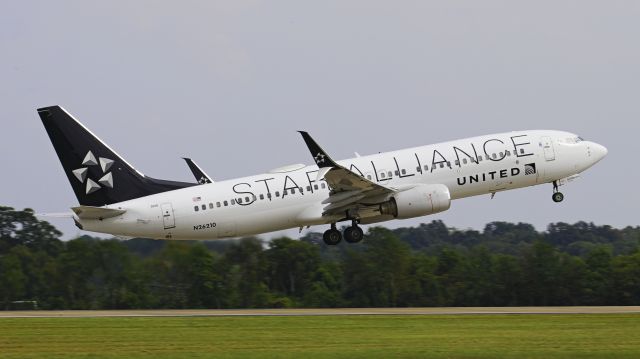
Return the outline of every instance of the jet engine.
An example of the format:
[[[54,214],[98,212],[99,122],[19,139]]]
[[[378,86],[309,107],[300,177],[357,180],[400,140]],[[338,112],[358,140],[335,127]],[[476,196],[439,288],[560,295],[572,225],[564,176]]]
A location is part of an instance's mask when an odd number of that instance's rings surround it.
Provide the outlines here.
[[[404,219],[423,216],[444,211],[450,209],[451,199],[449,190],[446,185],[438,184],[430,184],[428,185],[418,185],[409,189],[394,194],[390,200],[380,204],[379,210],[382,215],[391,215],[395,218],[400,219]]]

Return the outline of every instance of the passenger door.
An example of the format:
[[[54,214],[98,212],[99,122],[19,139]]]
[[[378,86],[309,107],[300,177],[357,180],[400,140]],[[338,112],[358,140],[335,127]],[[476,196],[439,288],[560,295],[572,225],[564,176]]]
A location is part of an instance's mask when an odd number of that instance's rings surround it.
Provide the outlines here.
[[[551,161],[555,160],[555,152],[553,147],[553,143],[551,137],[547,136],[546,136],[541,137],[541,138],[544,154],[546,161]]]

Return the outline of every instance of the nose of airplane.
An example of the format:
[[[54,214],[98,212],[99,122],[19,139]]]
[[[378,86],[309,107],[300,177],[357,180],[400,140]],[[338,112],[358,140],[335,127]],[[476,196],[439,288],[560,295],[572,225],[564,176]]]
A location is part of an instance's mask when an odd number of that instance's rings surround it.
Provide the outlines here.
[[[604,158],[607,154],[608,152],[607,148],[597,143],[592,142],[589,147],[590,147],[591,156],[594,160],[594,163],[599,161]]]

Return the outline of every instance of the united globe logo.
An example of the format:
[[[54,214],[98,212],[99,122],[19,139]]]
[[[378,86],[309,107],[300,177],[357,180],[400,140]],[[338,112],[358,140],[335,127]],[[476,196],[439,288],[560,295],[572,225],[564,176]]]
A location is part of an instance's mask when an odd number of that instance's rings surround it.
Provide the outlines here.
[[[525,175],[531,175],[536,174],[536,165],[535,163],[531,163],[529,164],[525,164]]]

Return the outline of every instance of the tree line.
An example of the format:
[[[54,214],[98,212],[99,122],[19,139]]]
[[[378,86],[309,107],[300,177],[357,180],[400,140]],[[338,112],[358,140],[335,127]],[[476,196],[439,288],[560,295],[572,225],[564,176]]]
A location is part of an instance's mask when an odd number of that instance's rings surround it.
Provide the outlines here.
[[[162,241],[143,239],[120,240],[116,239],[103,240],[85,236],[67,241],[60,241],[61,233],[49,223],[37,219],[31,209],[20,211],[0,206],[0,309],[15,309],[33,305],[40,309],[215,308],[462,306],[601,305],[640,305],[640,227],[615,228],[580,222],[574,224],[552,223],[543,233],[526,223],[491,222],[482,231],[454,229],[438,220],[412,227],[391,230],[380,227],[370,228],[362,243],[327,246],[322,243],[321,233],[309,233],[299,239],[279,238],[266,242],[256,238],[208,241]]]

